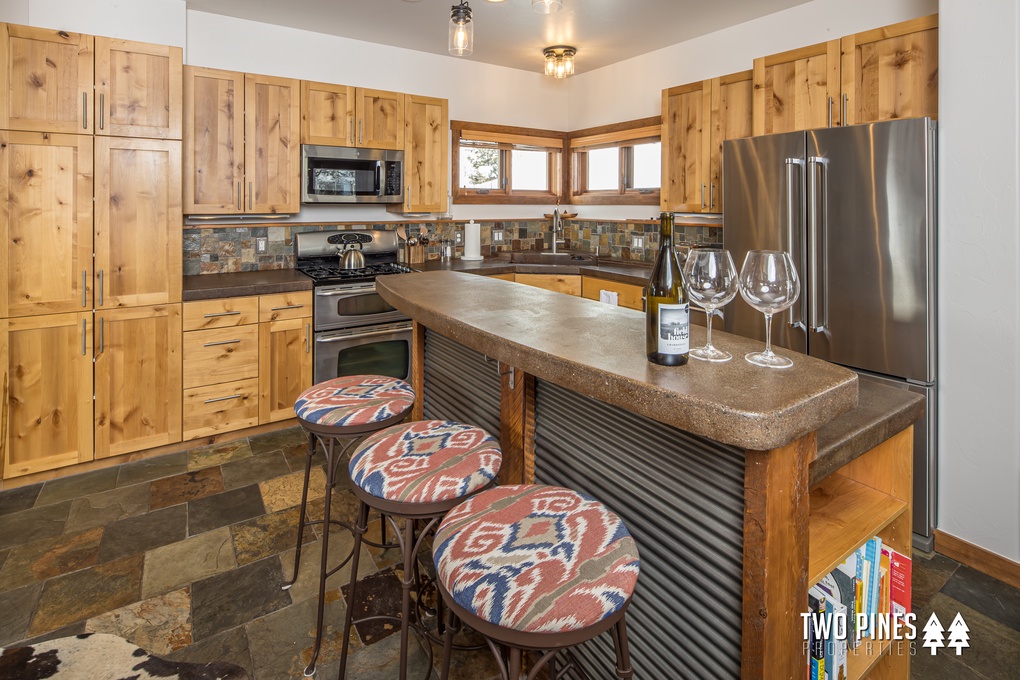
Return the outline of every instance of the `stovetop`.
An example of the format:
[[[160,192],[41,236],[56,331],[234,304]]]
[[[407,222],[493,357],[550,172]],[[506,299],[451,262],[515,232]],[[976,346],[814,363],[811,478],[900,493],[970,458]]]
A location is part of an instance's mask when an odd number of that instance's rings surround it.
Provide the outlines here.
[[[392,262],[374,263],[366,265],[366,267],[357,269],[343,269],[336,262],[336,258],[329,258],[332,263],[315,260],[303,261],[299,260],[296,264],[295,268],[302,273],[310,277],[317,285],[337,283],[353,283],[371,281],[380,275],[403,273],[408,273],[415,270],[402,264]]]

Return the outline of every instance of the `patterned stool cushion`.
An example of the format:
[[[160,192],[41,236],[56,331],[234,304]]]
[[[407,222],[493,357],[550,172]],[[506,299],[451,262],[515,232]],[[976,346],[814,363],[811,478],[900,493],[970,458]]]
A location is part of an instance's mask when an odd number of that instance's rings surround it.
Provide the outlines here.
[[[298,418],[310,423],[327,426],[361,426],[383,421],[407,411],[413,406],[415,395],[410,383],[390,377],[373,375],[360,375],[336,378],[314,385],[303,392],[295,402],[294,410]]]
[[[489,484],[500,470],[501,452],[496,439],[478,427],[447,421],[430,420],[392,426],[370,436],[351,457],[349,468],[352,482],[373,496],[387,500],[411,503],[434,503],[464,497]]]
[[[596,500],[565,488],[541,485],[502,486],[477,494],[447,513],[432,544],[438,577],[460,606],[491,623],[509,629],[526,632],[563,632],[588,627],[615,613],[628,601],[636,584],[640,564],[637,547],[620,518]]]

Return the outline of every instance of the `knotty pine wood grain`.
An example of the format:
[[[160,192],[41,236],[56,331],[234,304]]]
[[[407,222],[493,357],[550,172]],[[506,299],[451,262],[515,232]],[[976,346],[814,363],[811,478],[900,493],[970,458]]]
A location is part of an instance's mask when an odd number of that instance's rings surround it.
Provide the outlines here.
[[[236,214],[244,211],[245,125],[245,85],[243,73],[185,65],[183,101],[183,207],[185,214]]]
[[[182,136],[182,48],[102,37],[95,37],[95,91],[97,99],[97,135],[108,135],[180,140]]]
[[[301,144],[344,146],[349,147],[355,146],[355,88],[350,86],[308,81],[301,81]]]

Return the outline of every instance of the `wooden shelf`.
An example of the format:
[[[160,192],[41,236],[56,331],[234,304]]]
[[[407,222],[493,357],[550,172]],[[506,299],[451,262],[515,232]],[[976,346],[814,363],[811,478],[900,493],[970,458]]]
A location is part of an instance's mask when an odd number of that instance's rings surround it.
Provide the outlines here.
[[[866,675],[881,659],[890,649],[890,641],[873,641],[865,639],[856,650],[847,650],[847,680],[858,680]]]
[[[808,577],[810,586],[815,584],[863,544],[884,529],[908,508],[908,503],[904,501],[838,474],[833,474],[817,485],[810,494],[809,543]]]

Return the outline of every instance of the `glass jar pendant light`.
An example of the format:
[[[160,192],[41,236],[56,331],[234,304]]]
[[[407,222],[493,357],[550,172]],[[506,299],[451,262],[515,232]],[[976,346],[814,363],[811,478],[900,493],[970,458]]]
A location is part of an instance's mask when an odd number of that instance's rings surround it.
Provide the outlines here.
[[[543,14],[550,14],[559,11],[562,7],[562,0],[532,0],[532,9],[536,12]]]
[[[449,42],[448,46],[450,54],[457,56],[468,56],[472,54],[473,48],[473,32],[472,11],[467,1],[463,0],[459,5],[452,6],[449,30]]]
[[[568,46],[556,46],[545,48],[543,52],[545,59],[545,74],[560,79],[565,78],[574,74],[574,57],[576,53],[576,48]]]

